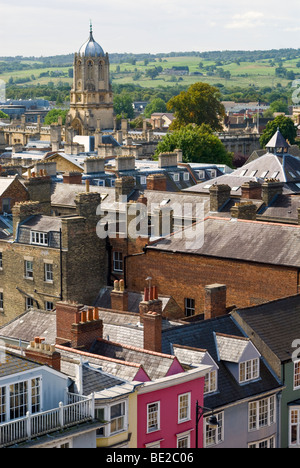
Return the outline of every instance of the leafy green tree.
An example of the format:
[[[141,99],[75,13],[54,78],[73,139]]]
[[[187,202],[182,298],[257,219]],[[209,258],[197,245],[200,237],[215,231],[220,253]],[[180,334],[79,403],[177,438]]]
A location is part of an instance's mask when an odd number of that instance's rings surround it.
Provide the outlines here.
[[[295,144],[296,137],[297,135],[297,131],[294,123],[292,119],[283,115],[276,117],[273,121],[269,121],[265,129],[260,138],[260,143],[262,147],[265,147],[266,145],[271,139],[276,132],[278,128],[282,134],[285,139],[289,141],[290,144]]]
[[[157,67],[153,68],[151,68],[147,70],[145,74],[146,76],[151,78],[153,80],[159,75],[159,71]]]
[[[64,125],[66,121],[66,118],[68,111],[69,110],[53,109],[52,110],[48,112],[45,118],[45,122],[44,120],[45,125],[50,125],[53,123],[57,123],[59,117],[62,117],[62,124]]]
[[[215,164],[225,164],[231,167],[233,166],[233,155],[227,151],[220,139],[215,135],[210,126],[203,124],[199,126],[191,124],[169,133],[168,133],[158,145],[154,157],[157,160],[159,153],[172,152],[177,148],[183,150],[183,162],[191,162]]]
[[[114,110],[117,116],[130,119],[134,118],[134,114],[133,101],[129,94],[122,94],[116,95],[115,94],[113,103],[114,105]]]
[[[146,118],[150,118],[152,114],[157,112],[159,113],[163,113],[167,111],[167,108],[166,103],[163,99],[159,98],[154,98],[156,99],[151,100],[149,104],[147,105],[145,109],[144,114]]]
[[[270,104],[270,109],[271,109],[273,113],[280,112],[284,112],[286,115],[288,112],[288,105],[284,102],[281,100],[276,100]]]
[[[7,114],[0,110],[0,119],[9,119],[9,116]]]
[[[225,115],[225,110],[223,105],[221,102],[221,94],[218,88],[216,88],[206,83],[199,82],[190,86],[187,91],[183,91],[178,95],[170,99],[167,105],[168,110],[174,113],[175,118],[171,126],[171,129],[178,129],[191,123],[199,126],[203,124],[208,124],[214,131],[221,131],[222,129],[221,121]]]

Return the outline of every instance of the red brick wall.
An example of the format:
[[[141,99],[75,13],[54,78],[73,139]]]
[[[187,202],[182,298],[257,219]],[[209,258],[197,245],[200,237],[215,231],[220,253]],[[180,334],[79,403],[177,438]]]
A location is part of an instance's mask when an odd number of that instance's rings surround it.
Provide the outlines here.
[[[142,291],[145,286],[145,278],[152,276],[152,284],[157,285],[159,294],[173,296],[179,306],[184,310],[184,298],[195,298],[196,314],[203,314],[204,308],[205,286],[217,283],[227,285],[227,308],[235,304],[238,308],[273,300],[298,293],[298,269],[237,261],[193,255],[186,255],[178,253],[169,253],[148,250],[146,255],[131,258],[128,264],[128,289]]]

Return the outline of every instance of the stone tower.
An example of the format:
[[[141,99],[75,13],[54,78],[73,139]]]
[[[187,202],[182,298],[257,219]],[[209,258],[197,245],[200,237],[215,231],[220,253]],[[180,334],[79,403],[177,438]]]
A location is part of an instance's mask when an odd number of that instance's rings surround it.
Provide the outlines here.
[[[91,24],[90,31],[90,36],[88,40],[75,55],[74,62],[74,76],[70,99],[70,111],[68,115],[67,124],[73,127],[78,135],[90,135],[94,133],[96,129],[112,129],[114,124],[113,119],[113,98],[109,73],[109,58],[107,53],[105,54],[101,46],[94,40],[92,26]]]

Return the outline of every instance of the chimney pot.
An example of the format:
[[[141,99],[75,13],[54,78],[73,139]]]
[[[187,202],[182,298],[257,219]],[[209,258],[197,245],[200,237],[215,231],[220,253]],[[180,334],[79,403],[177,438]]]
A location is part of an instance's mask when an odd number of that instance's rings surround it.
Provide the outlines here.
[[[99,320],[99,309],[95,307],[93,311],[93,319],[96,320],[94,321]]]

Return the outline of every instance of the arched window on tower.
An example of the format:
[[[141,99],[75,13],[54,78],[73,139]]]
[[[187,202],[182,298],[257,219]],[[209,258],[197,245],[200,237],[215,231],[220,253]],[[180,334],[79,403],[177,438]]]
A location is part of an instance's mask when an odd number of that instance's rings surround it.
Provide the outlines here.
[[[88,70],[87,71],[88,79],[92,79],[93,77],[93,65],[94,65],[92,61],[88,61],[87,66]]]
[[[103,64],[101,61],[99,64],[99,80],[104,80],[104,69]]]

